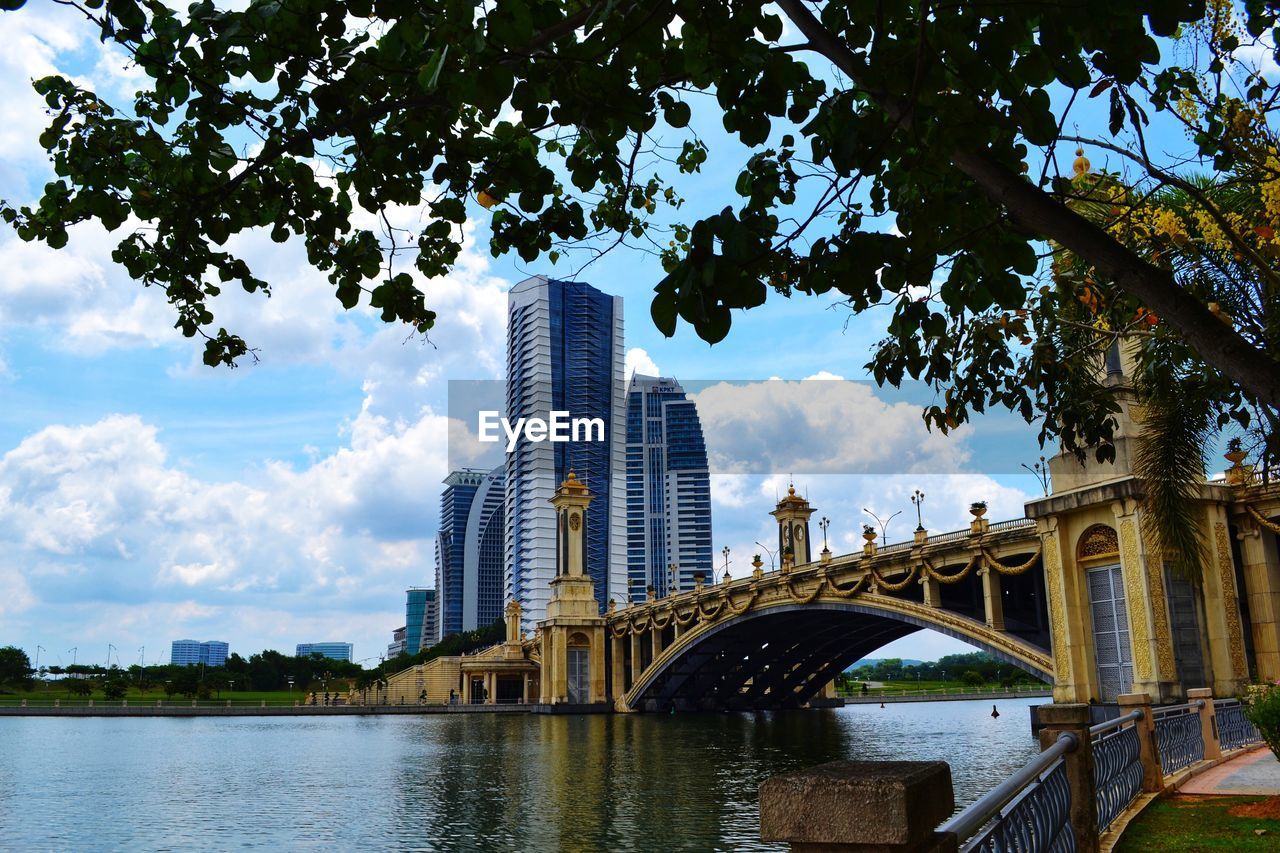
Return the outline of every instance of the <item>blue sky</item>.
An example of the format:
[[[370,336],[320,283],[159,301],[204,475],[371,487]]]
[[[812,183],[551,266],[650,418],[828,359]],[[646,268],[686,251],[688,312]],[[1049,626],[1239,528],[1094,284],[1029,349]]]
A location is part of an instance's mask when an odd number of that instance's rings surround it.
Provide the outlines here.
[[[261,362],[233,370],[204,368],[197,345],[176,335],[162,295],[137,286],[108,260],[113,237],[91,227],[76,228],[68,248],[57,253],[0,231],[0,550],[0,642],[43,650],[40,662],[103,661],[112,643],[122,663],[166,661],[173,638],[221,639],[243,654],[325,639],[354,642],[358,659],[377,658],[402,620],[404,587],[431,584],[440,481],[446,474],[447,381],[501,378],[506,288],[531,274],[563,274],[563,268],[488,258],[482,209],[475,208],[471,244],[453,275],[427,285],[428,303],[441,317],[429,343],[382,324],[365,309],[343,313],[322,276],[307,267],[301,249],[254,235],[233,242],[276,289],[271,300],[230,293],[214,305],[218,320],[260,348]],[[871,394],[862,385],[739,382],[717,412],[787,404],[788,419],[722,424],[730,452],[773,448],[772,469],[716,478],[713,489],[716,548],[730,546],[735,571],[744,571],[757,540],[772,541],[769,511],[796,458],[825,460],[849,475],[823,476],[796,470],[798,483],[832,524],[835,551],[855,550],[864,506],[884,515],[902,508],[889,539],[906,539],[915,523],[907,497],[915,487],[926,491],[925,525],[938,532],[965,526],[969,501],[986,499],[994,519],[1017,516],[1038,485],[1018,467],[1038,457],[1033,431],[999,416],[948,439],[925,433],[917,415],[920,392]],[[622,251],[595,263],[583,278],[625,299],[626,348],[631,365],[688,381],[859,378],[886,315],[873,312],[850,322],[829,298],[772,299],[763,309],[737,315],[729,339],[710,348],[686,328],[665,340],[648,319],[649,297],[662,274],[655,258]],[[36,3],[22,13],[0,15],[5,51],[0,58],[0,199],[29,203],[49,174],[36,141],[46,117],[27,80],[59,69],[119,103],[133,90],[134,73],[66,9]],[[742,158],[719,157],[693,186],[692,206],[721,205]],[[925,631],[877,653],[927,659],[968,647]]]

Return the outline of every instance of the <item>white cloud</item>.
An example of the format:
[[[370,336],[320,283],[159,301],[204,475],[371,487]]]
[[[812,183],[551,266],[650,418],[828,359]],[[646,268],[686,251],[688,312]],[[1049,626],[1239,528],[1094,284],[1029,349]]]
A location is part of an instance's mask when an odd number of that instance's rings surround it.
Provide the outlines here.
[[[231,636],[255,650],[271,640],[304,641],[317,635],[281,638],[242,615],[249,613],[289,614],[279,624],[313,624],[320,635],[357,641],[364,652],[380,649],[395,624],[407,579],[422,583],[429,575],[432,556],[428,537],[444,467],[444,418],[424,409],[415,420],[389,420],[365,410],[350,423],[347,446],[305,468],[270,463],[254,481],[210,482],[195,478],[170,462],[158,429],[135,416],[112,416],[85,426],[50,426],[30,436],[0,458],[0,544],[9,560],[0,580],[11,591],[0,611],[40,611],[45,631],[58,622],[65,636],[92,635],[96,629],[78,626],[85,613],[116,610],[130,615],[116,620],[112,642],[158,642],[157,624],[173,625],[170,638],[194,633],[175,618],[184,602],[199,602],[199,621],[224,636],[239,624],[244,632]]]
[[[655,377],[661,376],[659,368],[644,348],[634,347],[626,351],[624,363],[624,374],[628,379],[636,374]]]
[[[716,383],[693,394],[707,439],[710,464],[714,471],[730,473],[801,472],[839,473],[898,472],[936,473],[961,470],[969,457],[963,428],[947,436],[926,430],[918,405],[906,402],[890,403],[879,398],[869,383],[828,380],[820,374],[809,381],[768,381],[742,384]]]

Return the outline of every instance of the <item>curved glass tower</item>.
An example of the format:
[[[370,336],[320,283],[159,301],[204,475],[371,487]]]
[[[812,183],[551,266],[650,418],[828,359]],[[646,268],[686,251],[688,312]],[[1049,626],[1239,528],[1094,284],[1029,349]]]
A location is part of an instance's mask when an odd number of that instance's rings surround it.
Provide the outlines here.
[[[519,600],[526,626],[543,619],[556,566],[555,512],[549,501],[557,485],[573,470],[595,496],[586,520],[586,570],[595,582],[595,593],[602,610],[610,597],[622,604],[626,594],[625,471],[625,402],[622,298],[610,296],[586,284],[535,277],[515,285],[509,293],[506,418],[513,424],[520,418],[549,418],[551,411],[568,412],[570,418],[600,418],[605,425],[603,439],[562,442],[520,440],[506,460],[506,598]]]

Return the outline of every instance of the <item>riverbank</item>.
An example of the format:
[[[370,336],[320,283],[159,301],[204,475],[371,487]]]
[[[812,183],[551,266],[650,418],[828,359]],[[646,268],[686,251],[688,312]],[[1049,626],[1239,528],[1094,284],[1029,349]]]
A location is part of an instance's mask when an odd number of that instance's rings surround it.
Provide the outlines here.
[[[36,716],[43,717],[252,717],[418,715],[494,713],[531,713],[539,706],[529,705],[280,705],[205,705],[171,703],[164,705],[131,705],[109,704],[0,706],[0,717]]]
[[[933,702],[956,701],[996,700],[1051,697],[1053,691],[1047,687],[1043,690],[1031,691],[1001,691],[966,693],[942,693],[922,691],[918,693],[904,692],[887,693],[878,695],[869,694],[865,696],[859,695],[842,697],[846,705],[909,702]]]

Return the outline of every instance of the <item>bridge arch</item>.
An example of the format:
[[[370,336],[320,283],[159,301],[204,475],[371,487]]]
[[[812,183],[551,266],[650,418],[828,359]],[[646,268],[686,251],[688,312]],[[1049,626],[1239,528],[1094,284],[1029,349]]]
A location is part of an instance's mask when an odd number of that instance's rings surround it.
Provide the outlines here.
[[[671,706],[690,709],[766,709],[803,705],[850,664],[888,643],[926,627],[975,646],[1035,676],[1052,681],[1052,662],[1048,651],[978,621],[899,598],[869,594],[853,599],[823,596],[802,604],[790,599],[758,604],[742,613],[698,625],[682,635],[651,662],[618,704],[628,710],[661,710]]]

